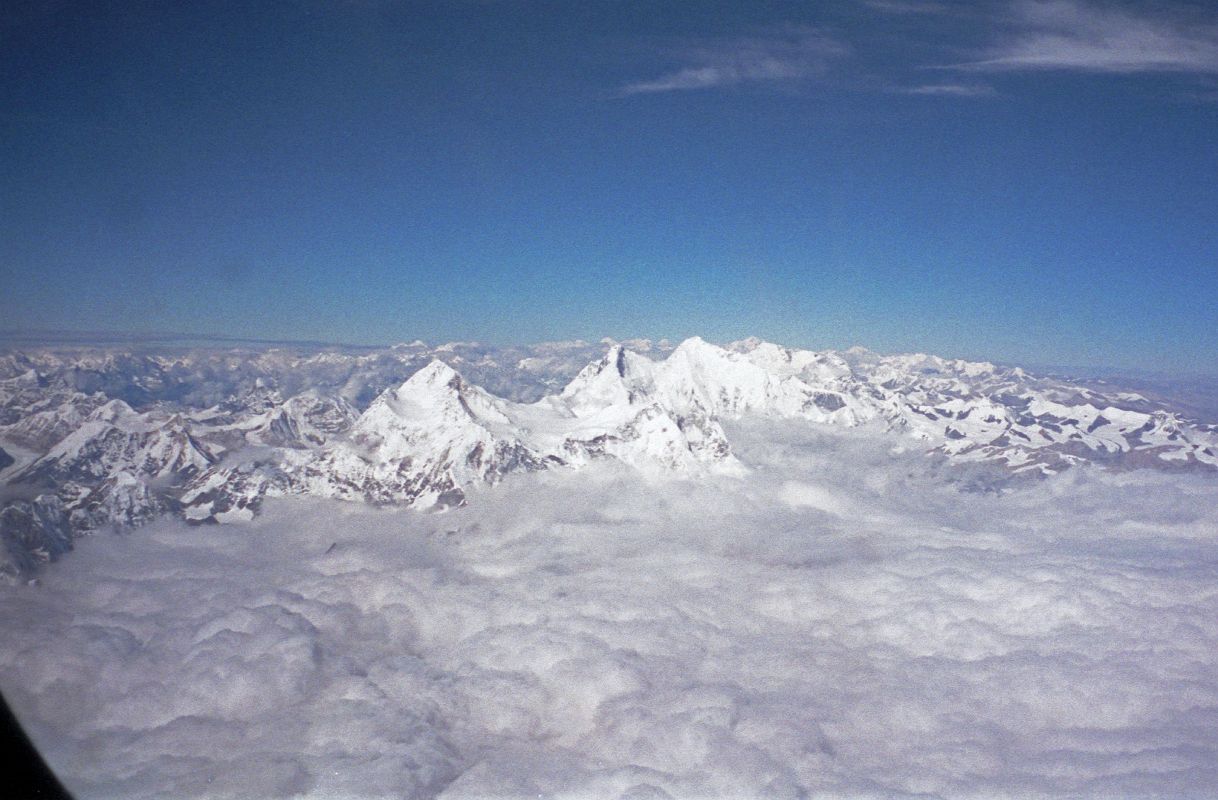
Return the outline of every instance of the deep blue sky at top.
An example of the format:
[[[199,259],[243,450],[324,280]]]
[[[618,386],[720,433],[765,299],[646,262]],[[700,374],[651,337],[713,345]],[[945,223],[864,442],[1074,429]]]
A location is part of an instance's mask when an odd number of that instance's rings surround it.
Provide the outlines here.
[[[19,4],[0,20],[0,328],[191,332],[355,342],[702,336],[720,342],[753,334],[794,345],[924,351],[1010,361],[1218,371],[1218,10],[1208,3],[942,2],[843,0],[819,3],[370,2]]]

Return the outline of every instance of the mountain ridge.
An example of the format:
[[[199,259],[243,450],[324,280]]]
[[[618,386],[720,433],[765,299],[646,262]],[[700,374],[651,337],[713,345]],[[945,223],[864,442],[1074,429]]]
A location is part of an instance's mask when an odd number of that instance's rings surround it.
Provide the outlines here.
[[[648,342],[552,343],[502,352],[471,342],[430,347],[420,342],[360,354],[260,352],[174,356],[92,351],[62,358],[47,353],[9,354],[0,360],[0,445],[8,456],[0,474],[12,521],[0,534],[9,553],[0,570],[16,577],[63,551],[61,518],[48,510],[58,504],[73,536],[108,526],[130,526],[169,512],[193,522],[233,522],[253,517],[265,497],[302,494],[431,510],[461,504],[471,486],[496,483],[516,472],[578,467],[608,458],[645,471],[682,475],[745,470],[721,425],[724,420],[761,416],[843,428],[874,427],[955,466],[982,465],[1007,478],[1044,477],[1074,467],[1218,470],[1218,427],[1191,420],[1137,392],[1089,386],[1030,374],[1021,368],[919,354],[884,356],[857,347],[841,352],[794,349],[753,338],[719,346],[694,336],[675,346]],[[32,544],[39,519],[45,521],[52,546]]]

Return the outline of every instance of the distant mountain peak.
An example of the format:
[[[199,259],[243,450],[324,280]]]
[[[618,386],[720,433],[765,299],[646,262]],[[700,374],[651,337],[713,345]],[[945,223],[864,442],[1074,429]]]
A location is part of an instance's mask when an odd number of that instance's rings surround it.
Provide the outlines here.
[[[418,371],[405,382],[404,386],[419,385],[428,385],[447,384],[455,380],[459,382],[461,378],[460,374],[446,362],[439,359],[433,358],[428,364]]]

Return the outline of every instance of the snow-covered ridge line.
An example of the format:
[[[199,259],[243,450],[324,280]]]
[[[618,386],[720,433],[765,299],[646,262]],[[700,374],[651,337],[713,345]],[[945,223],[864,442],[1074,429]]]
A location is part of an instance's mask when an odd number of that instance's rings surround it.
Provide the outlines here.
[[[423,509],[460,504],[470,488],[521,471],[579,467],[595,459],[615,459],[641,470],[688,475],[747,470],[734,454],[720,421],[758,416],[803,420],[809,424],[879,428],[960,468],[983,466],[991,479],[1045,475],[1087,462],[1114,468],[1213,469],[1218,465],[1218,433],[1137,394],[1035,377],[1019,369],[918,354],[883,357],[857,347],[843,352],[806,351],[750,339],[719,347],[694,336],[674,348],[666,342],[553,343],[501,351],[468,342],[429,348],[420,341],[379,352],[192,354],[176,357],[90,351],[68,359],[49,353],[0,355],[0,447],[9,457],[0,462],[8,522],[1,529],[10,574],[62,551],[63,529],[75,534],[112,524],[132,525],[160,513],[176,512],[191,520],[223,522],[250,518],[266,496],[306,494]],[[39,526],[55,528],[54,548],[39,543]]]

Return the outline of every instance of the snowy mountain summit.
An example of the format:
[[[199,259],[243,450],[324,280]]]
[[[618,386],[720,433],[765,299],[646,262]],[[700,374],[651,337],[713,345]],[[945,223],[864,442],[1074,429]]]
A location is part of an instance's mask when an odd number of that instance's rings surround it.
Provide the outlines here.
[[[738,474],[749,469],[734,453],[723,424],[760,417],[845,429],[863,427],[892,435],[904,449],[916,446],[948,465],[978,465],[1007,477],[1050,475],[1074,466],[1215,470],[1218,466],[1218,430],[1137,393],[1029,375],[1021,369],[920,355],[881,356],[856,347],[844,352],[813,352],[750,339],[721,347],[693,337],[674,347],[646,342],[552,343],[503,351],[468,342],[429,347],[420,342],[373,352],[237,351],[159,355],[45,351],[6,354],[0,364],[0,479],[4,484],[5,570],[16,575],[64,550],[72,535],[110,525],[132,525],[169,511],[196,522],[231,522],[253,517],[265,497],[307,495],[435,510],[464,503],[470,490],[519,472],[576,468],[606,458],[658,475]]]

